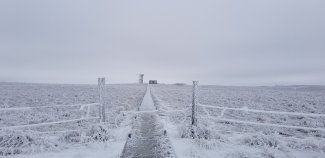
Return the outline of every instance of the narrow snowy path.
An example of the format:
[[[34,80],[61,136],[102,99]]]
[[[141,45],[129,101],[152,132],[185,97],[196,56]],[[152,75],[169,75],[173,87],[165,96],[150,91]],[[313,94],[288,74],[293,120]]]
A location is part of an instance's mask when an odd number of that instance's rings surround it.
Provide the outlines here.
[[[150,88],[148,85],[147,91],[145,95],[142,103],[139,110],[145,112],[138,113],[137,118],[134,123],[133,128],[131,134],[131,138],[128,139],[125,145],[121,158],[131,158],[135,157],[148,158],[156,158],[171,157],[175,157],[169,141],[164,131],[162,124],[159,122],[159,118],[156,113],[156,109],[153,102],[151,94]]]
[[[148,111],[152,110],[152,111],[156,110],[155,106],[154,105],[153,99],[152,99],[150,87],[148,86],[146,93],[144,97],[141,105],[139,110],[142,111]]]

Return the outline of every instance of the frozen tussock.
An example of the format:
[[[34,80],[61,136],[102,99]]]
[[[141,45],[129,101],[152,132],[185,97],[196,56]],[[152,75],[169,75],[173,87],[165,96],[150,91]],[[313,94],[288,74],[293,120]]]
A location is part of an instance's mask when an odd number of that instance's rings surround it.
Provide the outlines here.
[[[70,143],[80,143],[99,142],[105,142],[110,140],[114,140],[114,136],[110,133],[108,128],[103,125],[92,125],[91,128],[88,129],[84,131],[74,131],[63,134],[62,135],[59,139],[61,142]]]
[[[221,135],[218,134],[218,132],[213,131],[209,128],[205,126],[200,126],[196,128],[194,128],[195,133],[194,136],[197,139],[193,139],[193,143],[197,145],[200,149],[201,148],[209,150],[218,149],[216,148],[220,147],[222,142],[228,142],[229,140]],[[192,128],[189,126],[180,126],[178,132],[179,130],[179,134],[180,138],[192,139],[193,137]]]
[[[300,139],[291,140],[287,141],[287,146],[290,148],[298,150],[306,150],[310,151],[321,152],[325,153],[325,143],[321,140],[313,138],[307,138],[309,139],[299,140]]]
[[[33,132],[21,131],[3,130],[1,131],[0,132],[0,156],[4,156],[22,154],[26,154],[37,153],[47,151],[53,151],[58,149],[59,148],[58,144],[45,139],[43,139]]]
[[[216,139],[224,141],[226,140],[220,136],[217,132],[213,131],[214,130],[210,128],[205,126],[200,126],[193,128],[195,132],[195,138],[208,140],[212,139]],[[182,125],[184,126],[180,126],[178,131],[181,138],[192,138],[193,134],[192,133],[192,128],[190,126]]]
[[[242,144],[254,147],[265,147],[278,149],[280,146],[279,139],[274,135],[273,135],[255,134],[253,135],[246,135],[241,141]]]
[[[115,139],[114,138],[114,137],[109,131],[109,129],[102,125],[93,125],[89,131],[87,131],[86,136],[92,141],[96,141],[105,142],[111,140]]]

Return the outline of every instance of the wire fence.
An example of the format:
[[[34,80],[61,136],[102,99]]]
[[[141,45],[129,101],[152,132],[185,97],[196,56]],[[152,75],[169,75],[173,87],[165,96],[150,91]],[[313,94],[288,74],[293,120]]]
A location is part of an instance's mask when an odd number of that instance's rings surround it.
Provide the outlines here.
[[[91,117],[87,118],[83,118],[77,119],[66,120],[51,122],[47,122],[35,124],[21,125],[13,126],[1,127],[0,129],[12,129],[21,128],[32,127],[43,126],[56,124],[65,123],[75,122],[85,120],[90,120],[99,119],[99,117]]]
[[[224,110],[232,110],[239,111],[254,112],[259,113],[276,114],[291,115],[300,116],[304,116],[321,117],[325,117],[325,114],[308,113],[292,112],[275,111],[260,110],[245,108],[235,108],[225,107],[215,106],[209,105],[199,104],[199,106],[207,108],[214,108]]]
[[[98,85],[99,99],[99,103],[80,104],[64,105],[48,105],[44,106],[26,107],[6,108],[0,108],[0,111],[25,111],[46,108],[52,108],[73,107],[80,107],[79,110],[84,112],[83,113],[81,117],[81,118],[76,119],[64,120],[49,122],[44,122],[35,124],[19,125],[12,126],[0,127],[0,131],[2,129],[13,129],[31,127],[43,126],[56,124],[67,123],[75,122],[85,120],[91,120],[100,119],[101,122],[105,122],[106,117],[105,116],[104,100],[103,95],[103,91],[105,84],[105,78],[98,78]],[[93,106],[98,106],[98,117],[91,117],[90,112],[91,114],[91,108],[95,107]]]
[[[90,103],[88,104],[79,104],[63,105],[59,105],[61,104],[57,105],[42,106],[28,107],[24,107],[8,108],[0,108],[0,111],[13,111],[28,110],[38,109],[45,108],[54,108],[67,107],[71,107],[86,106],[93,106],[101,104],[99,103]]]
[[[319,128],[309,127],[299,126],[285,125],[269,123],[255,122],[249,121],[245,121],[233,119],[230,119],[224,118],[224,114],[226,110],[231,110],[242,111],[259,113],[276,114],[286,115],[303,116],[321,117],[325,117],[325,115],[321,114],[307,113],[284,112],[276,111],[269,111],[259,110],[244,108],[235,108],[223,107],[208,105],[199,104],[199,106],[203,108],[206,114],[207,114],[206,117],[200,117],[202,118],[206,118],[218,121],[225,122],[231,122],[236,123],[253,125],[262,126],[274,127],[287,128],[293,129],[308,130],[321,131],[325,132],[325,128]],[[214,108],[222,110],[220,115],[216,117],[215,116],[211,116],[206,108]]]

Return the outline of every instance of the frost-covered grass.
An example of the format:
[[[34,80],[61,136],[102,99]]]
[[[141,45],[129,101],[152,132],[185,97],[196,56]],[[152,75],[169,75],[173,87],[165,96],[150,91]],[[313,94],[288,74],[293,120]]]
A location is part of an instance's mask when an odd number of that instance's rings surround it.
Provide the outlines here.
[[[199,86],[199,102],[202,106],[198,106],[198,126],[196,130],[196,139],[191,139],[190,123],[192,86],[183,85],[152,85],[152,95],[158,110],[158,115],[164,127],[178,157],[211,158],[264,158],[301,158],[310,157],[321,158],[325,157],[325,131],[287,128],[291,126],[325,129],[325,117],[321,116],[293,115],[288,115],[276,112],[286,112],[320,114],[325,114],[325,88],[320,86],[246,87]],[[105,90],[105,103],[107,120],[106,124],[99,124],[97,119],[63,122],[69,120],[83,118],[86,111],[81,109],[82,104],[98,103],[98,90],[96,85],[57,85],[35,84],[0,83],[0,156],[31,157],[119,157],[132,126],[133,115],[131,111],[138,109],[146,90],[146,85],[129,84],[119,85],[108,85]],[[38,126],[1,129],[5,127],[30,125],[57,121],[64,121],[60,123]],[[221,117],[225,119],[272,125],[265,126],[228,121],[221,121],[217,119]],[[230,108],[251,109],[265,111],[276,111],[273,113],[266,113],[255,111],[230,109],[224,110],[213,106]],[[97,117],[98,108],[94,105],[90,112],[90,117]],[[281,125],[281,127],[273,127],[272,124]]]
[[[224,157],[229,158],[252,157],[318,157],[320,158],[325,156],[325,131],[297,129],[282,127],[265,126],[217,120],[221,116],[226,119],[269,124],[276,124],[286,126],[296,126],[316,128],[321,128],[325,129],[325,117],[319,116],[289,115],[274,113],[267,113],[231,110],[227,110],[222,113],[222,109],[212,108],[215,106],[222,107],[287,112],[325,114],[325,88],[320,86],[306,86],[248,87],[199,86],[199,102],[203,105],[210,105],[211,107],[198,107],[198,120],[199,126],[196,130],[197,135],[197,139],[191,139],[190,127],[191,101],[192,87],[183,85],[157,85],[152,89],[155,102],[159,109],[160,116],[164,119],[172,143],[179,157]]]
[[[109,146],[117,150],[122,150],[127,135],[131,128],[132,116],[123,114],[120,111],[136,110],[141,104],[142,99],[146,89],[146,85],[131,84],[111,85],[106,85],[104,98],[107,118],[105,124],[99,124],[98,119],[82,120],[70,122],[64,122],[71,120],[84,118],[86,109],[80,110],[83,104],[98,103],[98,90],[96,85],[64,85],[32,84],[8,83],[0,83],[0,156],[9,155],[20,155],[31,154],[37,157],[35,153],[62,151],[62,149],[74,150],[75,147],[82,148],[95,143],[102,143],[105,147]],[[98,106],[92,106],[90,113],[90,117],[98,117]],[[33,125],[43,123],[54,122],[63,121],[60,123],[37,126],[15,127],[19,126]],[[115,155],[105,155],[114,157],[121,151],[112,151]],[[110,146],[114,144],[118,147]],[[6,127],[16,126],[13,128]]]

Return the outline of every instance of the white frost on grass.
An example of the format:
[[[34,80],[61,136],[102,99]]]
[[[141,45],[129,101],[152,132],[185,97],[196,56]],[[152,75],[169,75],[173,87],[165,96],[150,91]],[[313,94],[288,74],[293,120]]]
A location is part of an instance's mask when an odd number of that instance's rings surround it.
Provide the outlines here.
[[[199,126],[197,130],[199,134],[199,139],[191,139],[189,132],[190,126],[191,90],[191,86],[163,85],[156,85],[153,89],[154,99],[158,108],[161,118],[163,118],[172,144],[178,157],[183,158],[272,158],[304,158],[308,157],[319,158],[325,157],[325,133],[321,130],[315,131],[310,129],[316,128],[325,129],[325,120],[323,116],[325,113],[325,88],[310,89],[302,86],[298,89],[289,87],[233,87],[201,86],[199,92],[200,103],[212,106],[204,108],[198,107],[198,113],[199,115],[198,120]],[[307,127],[303,129],[292,129],[291,126],[296,126]],[[212,107],[214,105],[217,107],[227,107],[228,111]],[[280,111],[276,113],[259,113],[262,111]],[[278,124],[278,126],[261,126],[261,124]],[[311,115],[297,116],[291,113],[305,114],[307,113]],[[239,109],[245,108],[250,110],[235,111]],[[231,122],[226,120],[239,120],[236,122]],[[187,114],[185,120],[183,112]],[[247,122],[254,122],[248,125]],[[220,121],[220,117],[225,119]]]
[[[167,85],[152,85],[153,96],[160,120],[165,128],[176,153],[179,158],[302,158],[310,157],[325,158],[325,133],[321,131],[309,130],[313,128],[325,128],[325,119],[321,115],[325,114],[325,88],[304,86],[292,87],[234,87],[200,86],[199,91],[200,104],[212,105],[206,108],[198,107],[199,118],[197,131],[199,138],[193,140],[189,136],[191,101],[191,86]],[[65,122],[54,125],[50,124],[39,127],[31,127],[20,129],[15,129],[13,133],[5,130],[0,131],[0,150],[24,149],[18,154],[11,157],[55,158],[72,157],[84,158],[93,157],[119,157],[130,129],[135,110],[139,109],[145,90],[145,85],[131,85],[107,85],[105,100],[107,119],[105,126],[108,132],[104,142],[93,141],[93,138],[98,138],[97,132],[87,133],[79,132],[89,130],[92,125],[96,125],[97,121],[79,121],[75,123]],[[38,107],[31,110],[16,111],[12,110],[0,110],[0,127],[25,125],[82,118],[84,112],[78,106],[74,107],[66,106],[51,107],[51,105],[69,105],[94,103],[98,101],[97,87],[93,85],[55,85],[33,84],[14,84],[0,83],[0,108],[9,108],[24,109],[24,107]],[[312,114],[303,116],[285,115],[291,113],[305,113]],[[90,112],[90,117],[96,117],[97,108],[93,108]],[[290,125],[308,127],[304,129],[290,129]],[[278,127],[260,126],[262,124],[278,124]],[[212,106],[227,107],[228,110],[217,109]],[[279,111],[278,113],[262,112],[260,111]],[[225,118],[218,121],[210,118]],[[240,120],[241,122],[232,122],[228,120]],[[247,108],[238,112],[237,108]],[[254,124],[247,124],[247,122],[254,122]],[[101,128],[94,128],[101,132]],[[29,135],[28,131],[35,132]]]
[[[48,152],[29,155],[23,155],[11,156],[14,158],[119,158],[125,144],[126,138],[130,130],[130,127],[125,127],[123,128],[116,129],[110,131],[112,136],[114,136],[115,140],[113,141],[101,142],[97,142],[89,144],[78,144],[64,150],[52,152]]]
[[[105,90],[104,103],[106,107],[107,122],[99,125],[98,120],[77,120],[84,117],[85,110],[80,110],[80,106],[64,106],[67,105],[77,105],[90,104],[98,102],[98,95],[97,86],[93,85],[61,85],[0,83],[0,108],[14,108],[10,110],[0,110],[0,149],[0,156],[21,157],[105,157],[119,157],[126,140],[127,135],[130,131],[130,125],[133,119],[132,115],[126,115],[120,111],[136,110],[140,105],[147,85],[132,84],[116,85],[107,85]],[[89,117],[96,117],[98,108],[92,108],[89,112]],[[15,129],[5,130],[1,129],[1,128],[15,126]],[[28,111],[23,107],[29,107]],[[73,122],[67,120],[74,120]],[[50,122],[56,122],[55,124]]]
[[[37,154],[29,155],[18,155],[13,157],[16,158],[119,158],[123,148],[125,141],[117,141],[117,142],[97,143],[86,146],[75,147],[59,152],[50,152]]]

